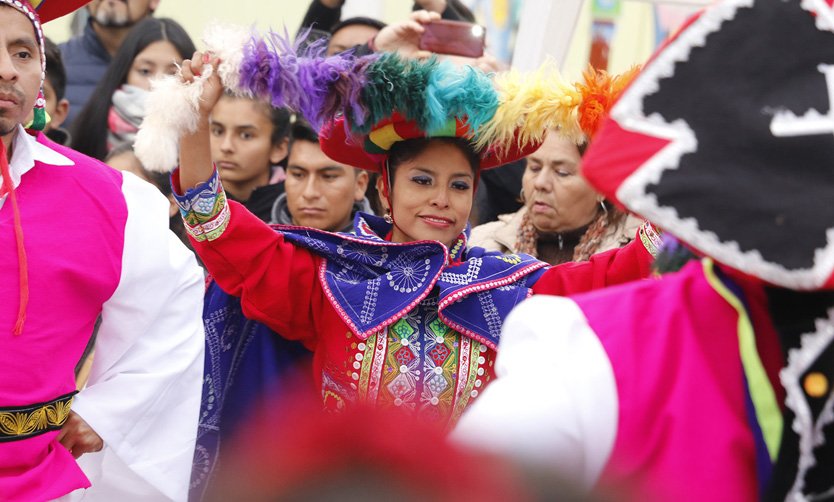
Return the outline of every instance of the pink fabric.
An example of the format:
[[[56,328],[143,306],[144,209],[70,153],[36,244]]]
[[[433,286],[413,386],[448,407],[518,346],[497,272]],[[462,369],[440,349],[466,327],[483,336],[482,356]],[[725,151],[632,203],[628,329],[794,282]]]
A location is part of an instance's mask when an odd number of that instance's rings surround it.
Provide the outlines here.
[[[605,348],[613,367],[620,401],[620,414],[615,445],[600,482],[601,486],[632,494],[634,500],[717,501],[757,501],[754,440],[746,417],[744,384],[737,337],[737,312],[707,283],[701,263],[690,263],[683,271],[658,281],[648,281],[575,298]]]
[[[0,210],[0,262],[7,267],[0,285],[0,360],[0,407],[16,407],[46,402],[75,390],[74,368],[81,356],[103,304],[115,291],[120,277],[127,209],[121,190],[122,178],[120,173],[70,150],[53,144],[40,135],[38,139],[76,162],[75,166],[54,166],[38,163],[24,176],[17,190],[29,264],[30,299],[27,320],[22,335],[11,334],[17,314],[19,290],[16,262],[17,255],[13,233],[12,208],[7,202]],[[90,484],[72,457],[56,440],[57,431],[22,440],[0,443],[0,497],[4,500],[49,500]]]

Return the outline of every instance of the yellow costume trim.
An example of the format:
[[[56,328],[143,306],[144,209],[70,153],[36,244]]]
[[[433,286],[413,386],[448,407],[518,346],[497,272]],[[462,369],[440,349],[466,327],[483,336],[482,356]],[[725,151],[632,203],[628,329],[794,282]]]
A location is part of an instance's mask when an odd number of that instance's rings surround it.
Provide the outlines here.
[[[403,139],[397,132],[395,129],[394,124],[389,124],[381,128],[371,131],[368,136],[370,141],[382,150],[386,151],[390,150],[391,146],[396,142],[402,141]]]
[[[69,416],[75,391],[49,402],[25,407],[7,408],[0,409],[0,442],[19,440],[34,436],[53,430],[59,430]]]
[[[776,396],[758,352],[754,329],[743,302],[731,291],[724,284],[716,274],[714,262],[706,257],[703,262],[705,276],[708,282],[718,294],[738,312],[738,328],[739,350],[743,366],[755,412],[771,460],[775,462],[778,455],[782,437],[783,423],[783,417]]]

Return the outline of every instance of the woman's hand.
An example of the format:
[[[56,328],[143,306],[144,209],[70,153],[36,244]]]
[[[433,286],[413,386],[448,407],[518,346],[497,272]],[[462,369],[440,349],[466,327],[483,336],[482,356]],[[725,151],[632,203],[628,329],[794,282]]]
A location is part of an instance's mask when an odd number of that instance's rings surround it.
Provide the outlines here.
[[[217,68],[220,62],[219,58],[214,57],[209,53],[204,53],[196,51],[191,59],[182,60],[181,69],[181,79],[184,83],[193,84],[197,76],[202,76],[210,67],[211,75],[203,81],[203,88],[199,102],[199,110],[201,118],[208,118],[217,102],[218,102],[224,91],[222,83],[217,73]]]
[[[180,189],[184,192],[194,187],[200,183],[208,181],[214,170],[210,148],[210,127],[209,120],[212,110],[223,95],[224,89],[216,70],[220,62],[219,59],[207,53],[196,52],[191,60],[185,60],[182,65],[181,78],[184,83],[194,83],[196,78],[201,75],[210,68],[212,73],[202,81],[203,86],[199,101],[198,109],[199,115],[196,130],[180,138],[180,162],[179,181]]]
[[[419,49],[420,39],[425,30],[424,26],[441,18],[439,13],[422,10],[411,13],[409,20],[387,26],[376,35],[374,42],[377,52],[398,52],[401,56],[419,59],[424,59],[431,56],[431,52]]]

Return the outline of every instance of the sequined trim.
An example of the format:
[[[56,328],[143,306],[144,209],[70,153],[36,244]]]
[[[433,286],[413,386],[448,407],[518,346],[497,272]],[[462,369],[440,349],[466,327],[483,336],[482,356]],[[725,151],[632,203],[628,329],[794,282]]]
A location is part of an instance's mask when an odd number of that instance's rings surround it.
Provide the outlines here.
[[[484,384],[484,371],[481,367],[485,364],[486,360],[483,354],[489,349],[484,345],[476,342],[472,343],[468,338],[461,338],[469,342],[465,348],[462,344],[461,355],[461,366],[459,370],[459,382],[457,398],[454,410],[451,419],[451,423],[455,423],[463,413],[471,401],[477,397],[482,389]],[[467,356],[466,367],[464,370],[464,356]]]
[[[644,222],[639,229],[639,236],[642,243],[648,252],[653,256],[657,256],[659,250],[662,244],[662,238],[653,225],[648,222]]]
[[[211,241],[220,237],[228,226],[230,219],[230,211],[226,195],[218,176],[216,169],[209,180],[194,187],[181,196],[175,193],[175,197],[188,234],[198,242]]]
[[[825,494],[811,496],[805,493],[805,478],[809,470],[818,463],[813,451],[825,443],[825,435],[824,430],[829,424],[834,423],[834,391],[830,393],[816,423],[814,420],[807,400],[800,383],[801,375],[807,371],[834,340],[834,310],[828,312],[828,318],[815,320],[816,332],[802,334],[799,348],[789,350],[787,366],[780,371],[780,379],[786,391],[786,405],[793,411],[795,416],[792,427],[799,437],[799,465],[796,479],[785,500],[821,500],[831,495],[830,491]]]
[[[5,442],[21,440],[51,431],[59,430],[66,421],[69,415],[73,398],[77,392],[72,392],[48,402],[22,407],[8,407],[0,408],[0,442]]]
[[[373,363],[371,366],[368,389],[365,395],[368,400],[375,401],[378,395],[381,381],[388,344],[387,336],[382,332],[376,336],[377,340],[374,346]]]

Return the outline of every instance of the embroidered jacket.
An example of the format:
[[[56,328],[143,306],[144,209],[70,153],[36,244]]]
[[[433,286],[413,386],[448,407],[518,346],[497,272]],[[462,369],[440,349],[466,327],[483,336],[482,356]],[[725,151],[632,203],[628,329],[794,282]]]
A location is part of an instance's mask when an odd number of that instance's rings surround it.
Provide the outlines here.
[[[464,235],[450,249],[436,241],[393,243],[380,238],[391,230],[381,218],[361,214],[355,219],[354,234],[337,234],[306,228],[283,226],[269,228],[234,202],[227,202],[216,172],[208,182],[177,198],[196,250],[219,285],[230,294],[241,297],[245,316],[262,322],[288,339],[298,340],[314,352],[314,372],[326,407],[338,409],[358,399],[419,410],[444,422],[454,422],[492,378],[494,356],[503,321],[513,307],[533,293],[532,286],[544,276],[543,287],[568,292],[585,290],[647,275],[651,254],[640,244],[586,263],[554,268],[545,273],[547,265],[526,255],[506,255],[467,247]],[[177,172],[172,179],[176,193],[180,193]]]

